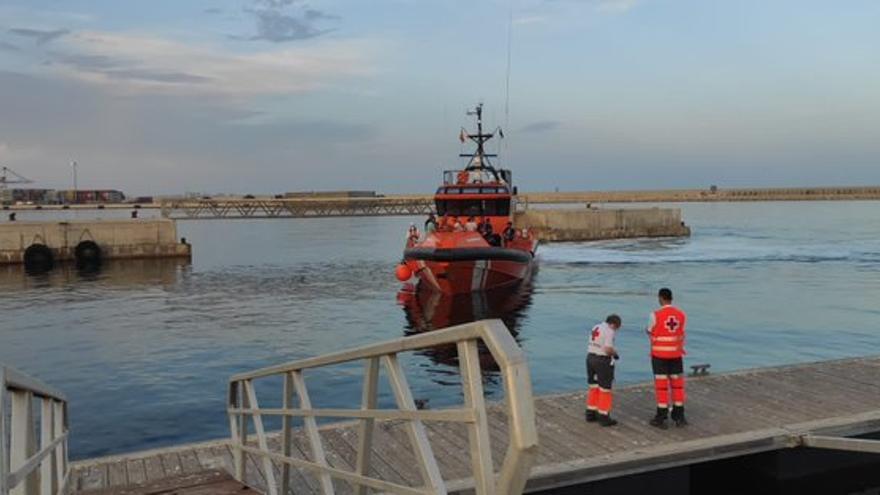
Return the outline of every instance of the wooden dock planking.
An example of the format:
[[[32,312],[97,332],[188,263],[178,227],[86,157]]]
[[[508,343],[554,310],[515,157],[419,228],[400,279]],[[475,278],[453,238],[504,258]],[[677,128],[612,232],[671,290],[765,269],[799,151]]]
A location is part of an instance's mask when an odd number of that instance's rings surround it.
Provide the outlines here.
[[[541,449],[527,489],[536,490],[793,446],[792,437],[809,432],[850,436],[880,430],[880,384],[875,380],[880,368],[880,356],[750,370],[689,379],[687,412],[691,426],[662,431],[646,425],[655,410],[653,384],[640,384],[616,389],[613,414],[621,423],[612,429],[584,422],[584,391],[542,396],[535,403]],[[147,493],[136,489],[181,479],[195,480],[207,470],[232,472],[232,452],[224,440],[74,463],[71,487],[86,494]],[[374,476],[414,487],[422,482],[412,462],[412,450],[402,421],[377,422],[372,469]],[[451,493],[470,487],[470,462],[467,446],[467,434],[462,424],[427,422],[427,433]],[[357,430],[354,422],[319,427],[330,465],[351,470],[356,458]],[[506,418],[500,404],[490,404],[488,411],[494,463],[498,469],[507,441]],[[317,481],[313,473],[292,469],[290,495],[317,493]],[[301,429],[295,429],[291,437],[293,458],[312,459],[307,437]],[[259,491],[266,486],[261,463],[248,456],[248,485]],[[339,494],[353,493],[347,482],[334,482]],[[280,450],[278,435],[272,436],[269,445]],[[178,491],[188,495],[211,491]],[[275,476],[280,476],[280,465],[274,464]]]

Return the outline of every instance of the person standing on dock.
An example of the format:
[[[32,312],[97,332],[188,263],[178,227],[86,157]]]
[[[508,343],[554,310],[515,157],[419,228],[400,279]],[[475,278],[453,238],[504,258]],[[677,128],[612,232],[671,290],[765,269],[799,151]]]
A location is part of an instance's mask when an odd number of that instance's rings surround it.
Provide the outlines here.
[[[617,330],[622,326],[621,318],[615,314],[610,314],[604,322],[594,326],[590,332],[588,351],[586,362],[588,387],[585,418],[587,422],[597,422],[602,426],[613,426],[618,423],[610,415],[613,400],[612,389],[615,362],[619,357],[614,346],[614,342]]]
[[[673,298],[672,291],[667,288],[661,288],[658,293],[660,308],[652,313],[647,331],[650,338],[652,367],[654,371],[657,409],[655,417],[650,421],[650,425],[663,429],[667,428],[670,400],[670,387],[672,402],[672,420],[678,428],[687,425],[684,412],[685,396],[685,384],[683,358],[685,354],[684,346],[685,342],[687,317],[684,311],[672,305]]]

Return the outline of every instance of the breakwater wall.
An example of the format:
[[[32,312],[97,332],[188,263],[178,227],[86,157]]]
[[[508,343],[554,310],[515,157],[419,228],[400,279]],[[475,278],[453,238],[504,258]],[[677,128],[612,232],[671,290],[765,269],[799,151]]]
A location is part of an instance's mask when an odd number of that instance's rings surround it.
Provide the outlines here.
[[[191,245],[178,241],[175,221],[166,219],[139,220],[108,220],[80,221],[10,222],[0,224],[0,264],[28,264],[35,262],[52,264],[58,261],[99,261],[103,259],[182,258],[191,258]]]
[[[651,237],[685,237],[690,235],[690,229],[682,220],[681,210],[677,208],[589,209],[533,209],[515,213],[515,222],[516,228],[527,228],[533,232],[543,241],[587,241],[626,238]]]
[[[760,201],[837,201],[860,200],[880,200],[880,186],[836,187],[751,188],[723,188],[652,190],[608,191],[540,192],[520,194],[519,199],[522,204],[583,203],[621,203],[700,202],[737,202]]]

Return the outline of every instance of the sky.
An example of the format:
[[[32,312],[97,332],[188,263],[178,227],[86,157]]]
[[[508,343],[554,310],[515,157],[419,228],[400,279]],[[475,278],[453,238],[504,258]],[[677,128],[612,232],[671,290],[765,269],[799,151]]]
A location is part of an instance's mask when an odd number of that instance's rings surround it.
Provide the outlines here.
[[[0,0],[0,163],[35,181],[33,187],[70,188],[75,159],[80,188],[118,188],[132,195],[198,193],[276,193],[301,190],[364,189],[390,193],[425,193],[435,189],[442,169],[460,167],[459,129],[471,123],[464,111],[482,101],[488,128],[504,127],[505,140],[491,143],[523,191],[829,185],[880,185],[880,2],[873,0],[733,0],[725,2],[698,0],[165,0],[126,3],[115,0]]]

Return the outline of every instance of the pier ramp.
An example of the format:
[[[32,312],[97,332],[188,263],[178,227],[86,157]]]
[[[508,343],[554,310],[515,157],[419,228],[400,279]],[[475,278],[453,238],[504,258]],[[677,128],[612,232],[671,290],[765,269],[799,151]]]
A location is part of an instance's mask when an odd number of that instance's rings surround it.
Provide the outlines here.
[[[140,493],[136,487],[221,470],[262,493],[287,494],[335,493],[496,494],[537,493],[676,469],[686,481],[689,469],[708,462],[760,454],[810,451],[880,453],[880,441],[851,437],[880,432],[880,357],[853,358],[692,377],[688,383],[688,427],[659,430],[646,424],[655,411],[653,382],[617,388],[613,414],[621,423],[612,429],[584,422],[584,390],[531,398],[528,374],[522,355],[502,336],[503,324],[497,320],[488,320],[240,374],[231,379],[227,409],[232,433],[230,439],[73,463],[71,489],[88,494]],[[414,403],[396,354],[431,345],[456,345],[462,370],[463,406],[422,410]],[[346,409],[322,409],[311,404],[302,372],[317,366],[364,360],[363,394]],[[482,404],[481,377],[491,373],[504,384],[504,400]],[[398,407],[378,408],[375,398],[378,370],[383,369]],[[281,431],[266,431],[263,417],[298,418],[302,426],[284,426]],[[268,407],[259,405],[276,386],[282,394]],[[258,387],[254,381],[275,377],[283,383]],[[495,363],[480,350],[485,345],[493,357],[509,356]],[[349,420],[317,425],[318,417]]]

